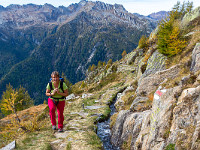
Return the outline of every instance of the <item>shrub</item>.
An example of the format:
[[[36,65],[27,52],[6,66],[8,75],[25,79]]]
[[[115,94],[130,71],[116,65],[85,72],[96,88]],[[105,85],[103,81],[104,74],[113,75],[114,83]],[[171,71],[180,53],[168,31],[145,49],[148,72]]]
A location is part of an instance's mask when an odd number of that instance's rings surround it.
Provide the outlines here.
[[[138,46],[140,48],[144,48],[148,47],[148,38],[144,35],[143,34],[139,41]]]

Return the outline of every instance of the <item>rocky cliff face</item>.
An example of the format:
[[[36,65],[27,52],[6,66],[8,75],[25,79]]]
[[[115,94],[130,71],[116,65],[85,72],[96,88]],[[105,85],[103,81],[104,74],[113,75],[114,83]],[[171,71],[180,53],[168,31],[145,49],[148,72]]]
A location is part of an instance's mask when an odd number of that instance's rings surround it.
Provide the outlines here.
[[[175,146],[175,149],[200,149],[199,138],[199,119],[200,121],[199,112],[200,108],[199,106],[200,98],[199,94],[200,90],[200,84],[199,80],[200,76],[200,70],[197,62],[199,58],[198,54],[200,46],[197,42],[192,54],[192,63],[190,68],[196,77],[194,78],[192,74],[183,78],[176,86],[169,88],[165,88],[169,80],[173,80],[179,76],[182,68],[180,64],[171,67],[171,68],[153,72],[145,77],[141,76],[139,80],[137,88],[130,86],[119,96],[115,105],[118,110],[118,115],[115,124],[112,129],[112,135],[111,142],[116,146],[122,146],[126,143],[130,149],[139,150],[160,150],[164,149],[168,146]],[[131,97],[135,97],[130,107],[130,110],[123,110],[124,103],[123,98],[130,89],[136,93]],[[153,71],[159,66],[154,62],[151,69]],[[149,60],[155,58],[155,55],[159,56],[158,52],[155,52]],[[187,87],[189,83],[191,87]],[[147,65],[150,65],[150,60]],[[153,94],[151,99],[150,94]],[[159,59],[161,62],[162,58]]]
[[[150,33],[154,27],[155,23],[147,18],[143,17],[138,17],[134,14],[128,13],[122,5],[115,4],[115,5],[106,4],[99,1],[98,2],[84,1],[84,0],[77,4],[73,4],[68,7],[61,6],[57,8],[49,4],[41,5],[27,4],[29,5],[11,5],[5,8],[1,6],[0,17],[0,22],[1,26],[8,26],[16,29],[16,28],[20,29],[32,26],[39,25],[39,26],[44,25],[48,26],[53,25],[60,25],[68,22],[72,20],[79,14],[82,12],[90,13],[94,22],[100,22],[104,24],[109,24],[111,20],[114,23],[128,23],[129,26],[133,26],[141,29],[146,28]]]
[[[199,58],[200,46],[197,42],[191,52],[189,63],[181,63],[181,59],[177,64],[170,67],[171,68],[166,68],[166,58],[163,56],[155,49],[151,56],[148,60],[145,72],[139,74],[136,72],[140,72],[140,66],[138,65],[135,70],[136,75],[135,80],[138,79],[137,86],[131,82],[130,86],[125,90],[132,89],[132,94],[130,94],[129,99],[133,98],[133,102],[128,110],[124,110],[125,98],[125,92],[124,92],[119,96],[115,105],[118,110],[117,120],[112,128],[112,136],[111,141],[115,146],[119,146],[123,149],[142,150],[153,150],[176,149],[178,150],[187,149],[195,150],[200,148],[199,137],[199,126],[200,118],[199,114],[200,108],[200,95],[199,97],[200,89],[200,77]],[[130,54],[127,58],[128,62],[133,61],[135,65],[139,56]],[[196,16],[188,22],[188,24],[195,18],[199,18]],[[170,84],[172,80],[175,84]],[[150,47],[148,51],[153,50]],[[144,58],[140,58],[141,62]],[[187,67],[187,71],[183,71],[186,69]]]

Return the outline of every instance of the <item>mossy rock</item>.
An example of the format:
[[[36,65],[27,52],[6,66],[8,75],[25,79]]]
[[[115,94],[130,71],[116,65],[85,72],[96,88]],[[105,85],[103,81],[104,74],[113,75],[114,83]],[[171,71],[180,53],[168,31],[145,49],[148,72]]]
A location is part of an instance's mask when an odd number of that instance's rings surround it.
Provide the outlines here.
[[[163,55],[157,51],[155,51],[151,57],[149,59],[147,63],[146,69],[142,76],[143,77],[145,77],[151,74],[153,74],[157,72],[158,71],[164,70],[166,69],[166,65],[165,63],[167,59],[166,56]]]
[[[187,26],[189,23],[195,19],[200,16],[200,6],[198,7],[191,12],[186,14],[185,15],[182,20],[182,23],[181,24],[183,28]]]

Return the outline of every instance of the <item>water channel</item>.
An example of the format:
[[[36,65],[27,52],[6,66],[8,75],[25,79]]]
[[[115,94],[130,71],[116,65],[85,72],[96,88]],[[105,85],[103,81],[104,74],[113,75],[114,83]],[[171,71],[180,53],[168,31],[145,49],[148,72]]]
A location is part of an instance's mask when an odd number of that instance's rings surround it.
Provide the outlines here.
[[[98,129],[97,130],[97,134],[100,138],[103,143],[104,150],[120,150],[120,148],[113,145],[112,146],[110,139],[111,141],[111,136],[110,121],[110,116],[109,118],[109,119],[103,122],[98,123],[97,125]],[[114,105],[117,99],[117,95],[114,101],[110,106],[111,111],[110,115],[111,117],[115,112],[116,110]]]

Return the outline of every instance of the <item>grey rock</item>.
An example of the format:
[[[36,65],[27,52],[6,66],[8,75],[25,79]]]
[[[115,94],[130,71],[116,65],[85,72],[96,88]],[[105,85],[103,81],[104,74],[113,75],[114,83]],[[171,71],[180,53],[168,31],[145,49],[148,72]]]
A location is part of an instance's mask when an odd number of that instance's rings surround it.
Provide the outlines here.
[[[156,72],[155,74],[152,74],[146,77],[141,79],[141,81],[140,79],[138,83],[138,87],[136,91],[136,92],[138,96],[141,95],[146,95],[146,96],[152,92],[154,92],[163,81],[167,79],[171,79],[175,78],[180,71],[180,65],[175,65],[168,69]]]
[[[167,60],[166,56],[165,56],[157,51],[156,50],[153,54],[148,60],[146,69],[142,76],[143,77],[145,77],[151,74],[153,74],[159,71],[165,70],[166,69],[165,64],[166,58]]]
[[[121,111],[120,111],[115,124],[114,125],[112,129],[111,143],[116,146],[120,146],[122,144],[121,137],[122,134],[124,121],[127,119],[125,118],[131,114],[132,113],[128,110],[123,110]]]
[[[85,109],[97,109],[102,108],[107,106],[85,106]]]
[[[127,55],[126,54],[125,60],[126,58],[127,62],[126,61],[127,65],[129,65],[134,62],[139,52],[140,51],[134,51],[132,52]]]
[[[131,110],[134,111],[144,111],[145,107],[144,109],[144,103],[146,103],[149,99],[146,97],[136,97],[130,107]]]
[[[66,132],[58,133],[58,132],[54,134],[56,138],[66,138],[67,137],[69,133],[65,131]]]
[[[122,143],[122,142],[127,141],[130,136],[132,137],[131,143],[135,143],[136,140],[138,135],[139,135],[139,132],[140,134],[142,124],[144,113],[143,113],[138,112],[134,113],[126,117],[126,120],[124,122],[123,129],[121,137],[121,145]]]
[[[70,95],[66,97],[66,101],[67,100],[75,99],[76,98],[74,94],[73,93],[71,94]]]
[[[181,22],[181,26],[183,27],[187,26],[190,22],[200,16],[200,7],[197,7],[197,8],[192,11],[192,12],[185,14],[185,15],[182,20]]]
[[[199,64],[200,60],[200,43],[197,43],[192,53],[192,60],[191,67],[191,71],[195,73],[200,70],[200,62]]]
[[[185,89],[182,93],[180,97],[178,99],[177,106],[174,108],[173,113],[173,117],[172,124],[170,130],[170,134],[167,143],[175,143],[179,141],[183,142],[178,145],[176,145],[176,149],[180,149],[186,147],[189,149],[199,149],[200,147],[199,143],[198,142],[199,138],[200,124],[200,95],[199,97],[200,90],[200,86],[193,88]]]
[[[118,93],[117,95],[117,99],[115,103],[115,107],[117,111],[119,111],[123,109],[125,103],[122,99],[122,97],[126,95],[127,92],[131,92],[135,90],[132,86],[128,86],[122,93]]]
[[[61,143],[63,140],[59,139],[57,140],[56,140],[50,143],[53,144]]]
[[[88,98],[92,96],[94,94],[88,93],[87,94],[85,93],[83,94],[82,95],[83,100],[84,98]]]
[[[155,149],[156,146],[158,150],[159,149],[162,149],[163,145],[163,141],[166,143],[164,139],[167,137],[167,133],[170,131],[172,115],[173,114],[174,104],[176,103],[176,99],[174,95],[175,95],[180,92],[182,90],[180,86],[169,89],[159,90],[154,94],[154,98],[153,102],[152,109],[150,124],[150,133],[148,137],[147,144],[148,149]]]
[[[14,141],[12,142],[6,146],[0,149],[1,150],[11,150],[15,149],[16,145],[16,142]]]

